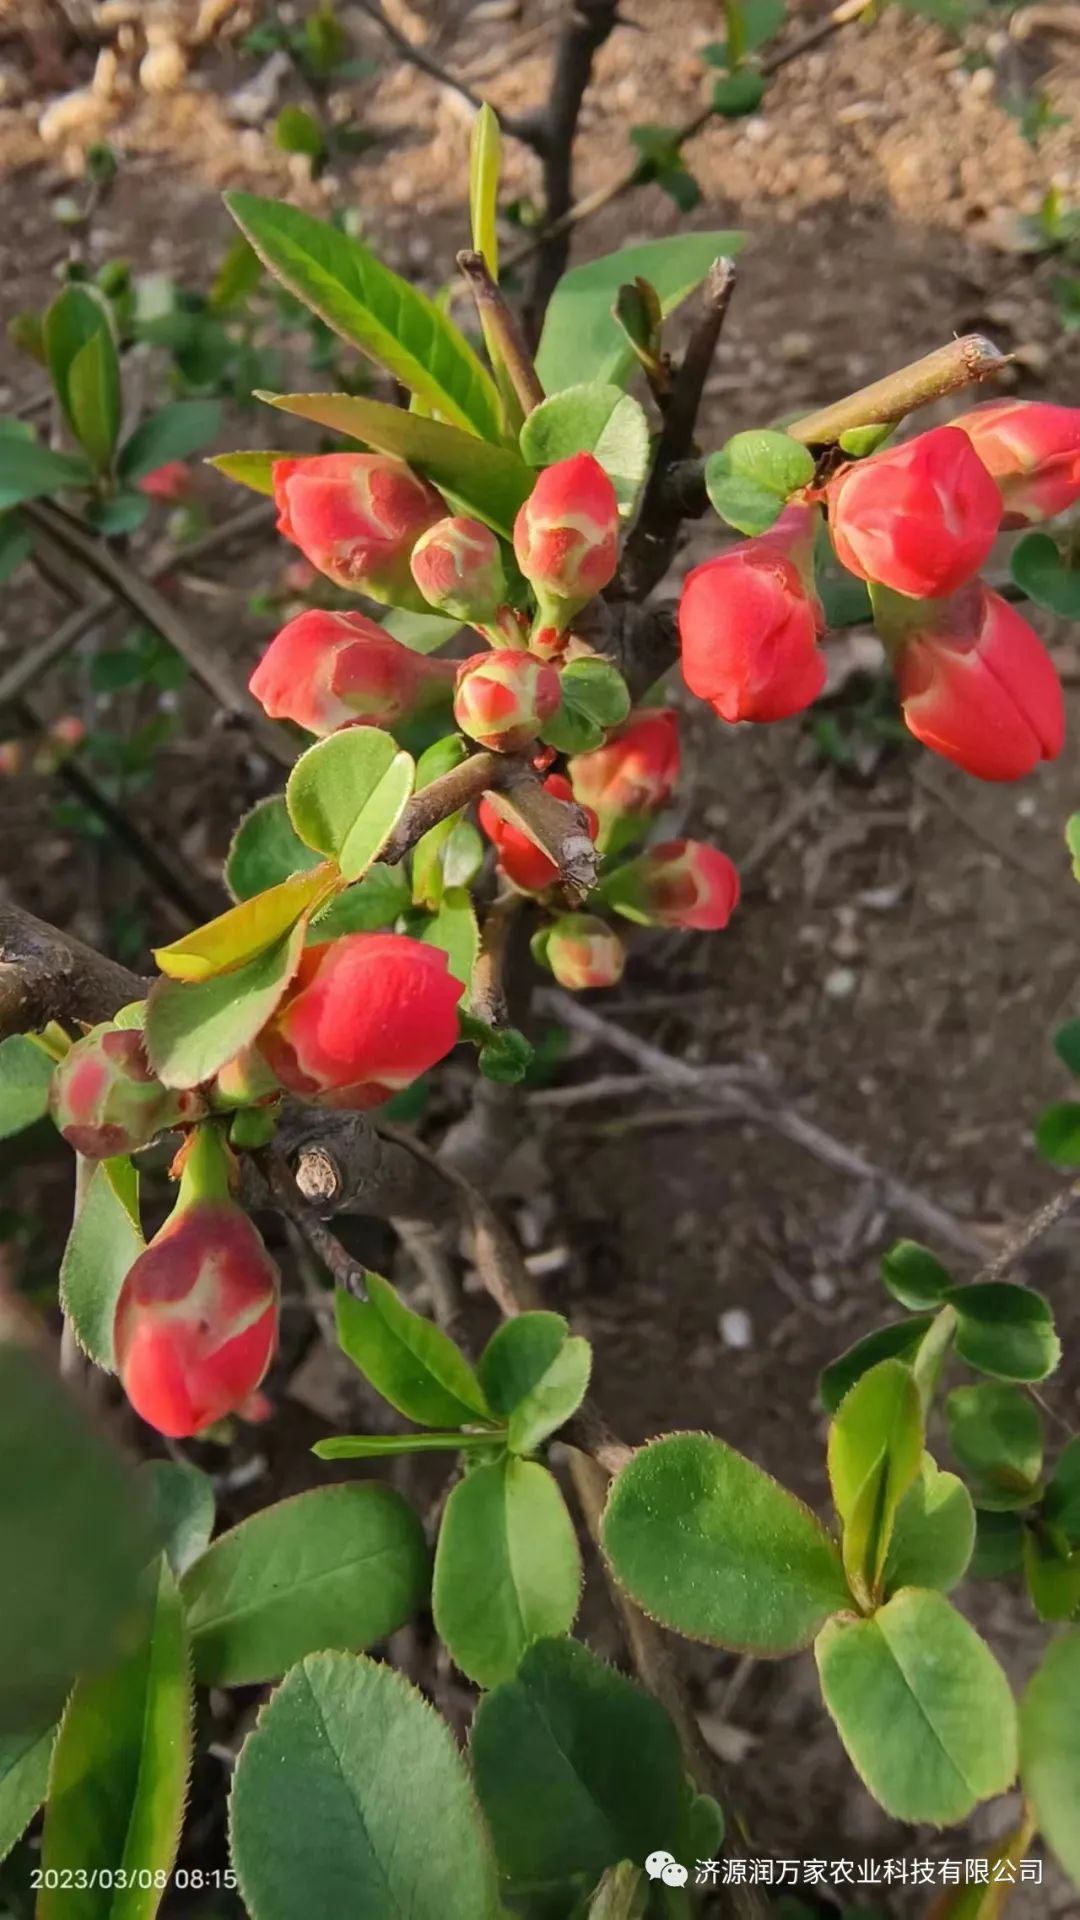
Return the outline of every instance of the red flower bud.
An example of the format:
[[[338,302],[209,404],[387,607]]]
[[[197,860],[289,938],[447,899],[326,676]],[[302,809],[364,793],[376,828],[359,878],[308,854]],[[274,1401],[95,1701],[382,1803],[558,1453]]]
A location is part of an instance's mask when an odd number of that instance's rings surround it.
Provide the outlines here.
[[[457,1008],[462,986],[449,972],[447,955],[438,947],[395,933],[358,933],[309,947],[285,999],[259,1037],[258,1045],[283,1086],[323,1105],[358,1110],[376,1106],[404,1088],[449,1053],[458,1040]]]
[[[915,598],[946,596],[966,582],[990,554],[1001,521],[1002,503],[998,490],[966,435],[947,425],[924,433],[912,440],[841,468],[829,483],[826,494],[831,532],[837,557],[856,576]]]
[[[896,646],[895,667],[905,723],[918,740],[979,778],[990,781],[1018,780],[1043,760],[1055,759],[1063,746],[1065,724],[1062,691],[1058,677],[1041,640],[1013,606],[978,582],[973,582],[946,601],[921,609],[922,619],[910,615],[902,630],[891,634],[879,608],[878,617]]]
[[[1003,526],[1015,527],[1056,517],[1080,500],[1080,410],[1042,402],[988,401],[955,420],[954,425],[966,435],[980,460],[997,483],[1004,509]]]
[[[409,563],[412,550],[421,533],[446,514],[445,504],[437,492],[400,460],[377,454],[338,453],[277,461],[273,467],[274,496],[279,512],[278,530],[297,545],[314,566],[341,587],[361,592],[376,600],[424,612],[427,606],[412,580]]]
[[[504,818],[489,799],[483,798],[478,809],[479,824],[497,849],[499,866],[505,877],[522,892],[541,893],[559,881],[559,869],[547,854],[533,842],[525,832]],[[570,802],[575,798],[569,780],[560,774],[552,774],[543,783],[545,791],[561,801]],[[590,836],[596,838],[599,823],[591,808],[584,806]]]
[[[152,498],[172,503],[183,501],[192,491],[192,474],[187,462],[175,460],[166,463],[145,475],[137,483],[139,491]]]
[[[608,903],[627,917],[646,924],[716,931],[726,926],[740,899],[739,874],[730,859],[718,849],[703,843],[682,839],[658,844],[615,872],[602,890]]]
[[[205,1110],[205,1103],[197,1092],[167,1090],[153,1075],[141,1031],[102,1024],[74,1044],[55,1069],[50,1088],[50,1113],[67,1144],[87,1158],[98,1159],[138,1150],[164,1130],[197,1119]]]
[[[571,758],[567,768],[576,799],[594,810],[603,826],[619,818],[653,813],[665,805],[673,790],[681,767],[676,714],[671,709],[643,709],[631,713],[625,723],[610,735],[603,746]]]
[[[812,585],[813,516],[807,508],[789,508],[766,534],[743,542],[692,570],[685,581],[679,611],[682,673],[688,687],[727,721],[778,721],[805,710],[821,693],[827,668],[819,643],[824,619]]]
[[[570,991],[614,986],[621,977],[625,962],[625,950],[619,937],[609,925],[598,917],[590,914],[569,914],[555,921],[544,940],[544,960],[561,986]]]
[[[264,1377],[276,1344],[279,1274],[254,1226],[241,1210],[226,1200],[197,1201],[174,1213],[129,1270],[118,1298],[114,1328],[117,1369],[131,1404],[148,1423],[172,1438],[194,1434],[242,1406]]]
[[[476,519],[460,516],[442,519],[420,536],[411,555],[412,576],[427,605],[473,625],[492,621],[506,597],[506,583],[499,541],[490,528]]]
[[[542,622],[556,630],[544,650],[549,652],[570,618],[613,580],[618,560],[619,519],[617,498],[610,479],[593,455],[582,453],[548,467],[540,475],[531,494],[518,513],[514,529],[514,547],[519,566],[536,593]]]
[[[485,747],[498,751],[516,751],[532,742],[560,705],[560,679],[554,667],[526,651],[503,649],[491,654],[474,656],[461,665],[454,700],[454,715],[460,730]]]
[[[322,737],[348,724],[364,724],[391,728],[425,706],[449,698],[459,663],[430,659],[399,642],[363,614],[309,609],[288,622],[275,637],[249,681],[250,690],[271,718],[289,720]]]

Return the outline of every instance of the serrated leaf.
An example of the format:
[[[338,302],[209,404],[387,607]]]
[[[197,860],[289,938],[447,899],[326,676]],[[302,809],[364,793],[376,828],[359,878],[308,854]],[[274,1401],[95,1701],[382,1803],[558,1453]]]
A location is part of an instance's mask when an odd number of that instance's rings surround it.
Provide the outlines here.
[[[843,1523],[843,1561],[853,1591],[867,1605],[877,1598],[899,1503],[919,1474],[923,1449],[923,1421],[919,1393],[910,1369],[892,1358],[879,1363],[860,1378],[841,1402],[829,1431],[828,1466],[835,1505]]]
[[[569,1334],[569,1324],[562,1315],[546,1311],[525,1312],[503,1322],[496,1330],[482,1352],[477,1367],[478,1378],[490,1408],[497,1415],[507,1418],[540,1381],[558,1356]]]
[[[457,1427],[492,1418],[476,1373],[448,1335],[433,1322],[407,1308],[387,1281],[377,1274],[367,1274],[368,1300],[361,1300],[339,1288],[334,1298],[338,1344],[381,1396],[407,1418],[428,1427]]]
[[[244,1685],[275,1678],[308,1653],[328,1648],[358,1649],[380,1640],[404,1623],[427,1598],[430,1561],[419,1518],[395,1490],[381,1482],[369,1481],[316,1489],[270,1505],[221,1536],[190,1566],[181,1584],[198,1680],[214,1686]]]
[[[968,1477],[977,1506],[995,1511],[1028,1507],[1037,1496],[1043,1456],[1043,1434],[1040,1414],[1028,1396],[1012,1385],[984,1384],[954,1389],[946,1398],[945,1409],[953,1452]]]
[[[56,1063],[45,1050],[28,1036],[13,1033],[0,1043],[0,1140],[8,1138],[32,1125],[46,1114],[52,1077]]]
[[[237,970],[202,981],[184,982],[162,979],[154,986],[148,999],[145,1028],[148,1054],[155,1071],[166,1086],[190,1089],[211,1078],[253,1040],[272,1015],[298,967],[305,943],[305,925],[302,920],[280,941]]]
[[[415,767],[411,756],[399,750],[391,736],[373,727],[349,727],[321,741],[304,753],[294,766],[286,785],[286,801],[291,822],[301,839],[316,850],[336,860],[345,879],[356,879],[375,860],[400,817],[412,791]]]
[[[1052,1643],[1023,1697],[1020,1712],[1020,1762],[1023,1787],[1033,1807],[1038,1826],[1069,1878],[1080,1889],[1080,1825],[1075,1814],[1080,1801],[1080,1630]]]
[[[136,1472],[147,1490],[154,1524],[163,1550],[175,1576],[179,1579],[208,1546],[214,1523],[215,1503],[213,1484],[208,1475],[186,1461],[152,1460],[142,1463]]]
[[[390,867],[376,862],[359,881],[347,887],[313,917],[308,929],[308,944],[317,944],[355,932],[370,931],[390,926],[409,908],[410,898],[408,883],[400,866]]]
[[[96,470],[103,475],[110,470],[120,425],[121,407],[119,364],[108,303],[86,284],[72,283],[63,288],[48,306],[43,319],[43,341],[50,376],[68,424]]]
[[[987,1645],[939,1592],[905,1589],[867,1620],[844,1615],[827,1623],[814,1646],[824,1698],[852,1764],[876,1800],[896,1820],[941,1826],[959,1823],[981,1801],[1007,1791],[1015,1776],[1017,1763],[1016,1711],[1008,1681]]]
[[[928,1248],[917,1242],[905,1239],[894,1243],[883,1256],[881,1262],[882,1279],[889,1292],[905,1307],[914,1311],[932,1310],[940,1306],[953,1282],[951,1274]]]
[[[138,1215],[138,1173],[126,1155],[102,1161],[93,1168],[70,1232],[61,1263],[59,1281],[61,1305],[81,1348],[105,1371],[115,1370],[113,1333],[116,1305],[126,1274],[145,1246]]]
[[[491,1687],[512,1676],[526,1648],[536,1639],[568,1632],[578,1611],[582,1573],[575,1532],[557,1484],[546,1468],[534,1462],[507,1457],[495,1463],[475,1466],[452,1490],[442,1519],[435,1559],[433,1606],[436,1628],[456,1665],[480,1686]]]
[[[957,1314],[956,1351],[969,1365],[998,1378],[1028,1382],[1043,1380],[1057,1367],[1062,1353],[1048,1301],[1032,1289],[1007,1282],[986,1282],[953,1289],[947,1299]]]
[[[935,1318],[933,1314],[923,1314],[883,1326],[866,1335],[822,1371],[819,1383],[819,1392],[826,1412],[834,1413],[846,1393],[863,1374],[882,1360],[894,1357],[912,1365]]]
[[[570,1419],[580,1406],[588,1389],[592,1360],[590,1343],[579,1336],[573,1336],[564,1342],[559,1352],[542,1376],[511,1411],[507,1431],[507,1444],[512,1454],[529,1455]]]
[[[608,663],[599,659],[580,658],[571,662],[560,673],[560,707],[541,732],[544,741],[567,753],[586,751],[602,743],[607,730],[623,723],[630,711],[630,695],[622,675]]]
[[[243,818],[232,839],[224,868],[225,882],[236,901],[244,901],[279,884],[298,872],[308,871],[319,865],[319,855],[299,838],[292,825],[283,795],[275,795],[261,801]]]
[[[501,1912],[494,1859],[468,1774],[449,1727],[398,1671],[371,1660],[338,1652],[309,1656],[291,1671],[264,1708],[238,1759],[230,1801],[230,1848],[246,1910],[254,1920],[295,1920],[302,1913],[381,1920],[496,1920]]]
[[[639,1450],[613,1482],[603,1522],[603,1550],[619,1583],[650,1616],[690,1638],[764,1655],[793,1651],[809,1642],[830,1613],[851,1603],[838,1548],[812,1512],[755,1464],[720,1441],[704,1434],[669,1435]]]
[[[650,443],[648,423],[642,405],[613,384],[595,383],[569,386],[542,401],[527,418],[519,436],[522,454],[532,468],[542,468],[583,452],[591,454],[606,472],[613,485],[623,518],[631,515],[649,467]]]
[[[884,1571],[884,1591],[887,1598],[903,1587],[933,1588],[947,1593],[961,1580],[970,1562],[976,1538],[976,1515],[969,1491],[955,1475],[940,1471],[929,1454],[924,1454],[919,1475],[898,1505]]]
[[[656,291],[664,317],[673,312],[703,279],[717,258],[737,254],[745,237],[737,232],[683,233],[625,248],[574,268],[563,275],[548,306],[536,361],[539,378],[548,395],[583,382],[600,381],[624,384],[636,363],[634,354],[611,311],[621,285],[642,276]]]
[[[1056,541],[1048,533],[1035,531],[1025,534],[1016,544],[1011,555],[1010,568],[1014,582],[1032,602],[1067,620],[1080,620],[1080,567],[1068,564]]]
[[[479,952],[480,938],[475,908],[468,892],[463,888],[453,889],[447,888],[437,911],[423,928],[420,938],[447,953],[450,974],[462,984],[462,1001],[467,1004],[473,972]]]
[[[188,1642],[182,1608],[172,1572],[162,1559],[151,1575],[145,1615],[137,1643],[114,1667],[79,1681],[64,1713],[53,1755],[42,1844],[43,1887],[37,1906],[38,1920],[150,1920],[160,1907],[165,1886],[154,1884],[159,1873],[167,1883],[178,1849],[191,1758],[193,1698]],[[106,1860],[128,1884],[120,1888],[93,1882]],[[80,1888],[80,1877],[89,1877],[90,1884]]]
[[[453,494],[461,507],[509,537],[515,516],[531,489],[535,477],[515,449],[478,440],[475,434],[386,403],[346,394],[309,394],[279,395],[262,392],[257,396],[277,408],[353,438],[373,450],[402,458],[439,488]]]
[[[451,423],[493,442],[499,438],[499,402],[494,384],[462,334],[431,301],[386,267],[361,243],[296,208],[244,193],[226,194],[226,206],[268,269],[336,333],[368,354]]]
[[[183,400],[169,403],[144,416],[122,447],[117,462],[118,477],[131,486],[159,467],[173,461],[187,461],[211,444],[221,430],[222,408],[218,400]]]
[[[19,1840],[44,1800],[56,1728],[50,1725],[43,1733],[37,1729],[0,1735],[0,1863],[4,1860]]]
[[[154,958],[163,974],[177,981],[205,981],[217,975],[235,971],[271,947],[333,892],[338,883],[335,869],[328,862],[296,875],[244,900],[210,922],[165,947],[154,950]]]

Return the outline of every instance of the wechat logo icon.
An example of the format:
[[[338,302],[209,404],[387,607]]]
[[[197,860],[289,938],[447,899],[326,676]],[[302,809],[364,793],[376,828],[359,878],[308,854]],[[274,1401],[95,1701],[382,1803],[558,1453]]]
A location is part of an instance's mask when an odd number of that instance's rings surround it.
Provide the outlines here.
[[[677,1862],[671,1854],[665,1850],[658,1850],[651,1853],[645,1861],[645,1870],[650,1880],[658,1880],[669,1887],[681,1887],[686,1885],[688,1878],[688,1869]]]

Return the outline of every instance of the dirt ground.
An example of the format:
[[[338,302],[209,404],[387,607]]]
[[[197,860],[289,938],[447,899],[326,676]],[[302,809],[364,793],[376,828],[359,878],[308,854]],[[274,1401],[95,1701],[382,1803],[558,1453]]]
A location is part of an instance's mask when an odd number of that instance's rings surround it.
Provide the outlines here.
[[[637,937],[625,982],[596,1009],[689,1063],[767,1061],[788,1106],[943,1208],[990,1249],[1059,1182],[1032,1145],[1033,1116],[1067,1090],[1049,1044],[1056,1024],[1080,1010],[1079,897],[1061,841],[1064,819],[1080,805],[1075,748],[1022,787],[983,787],[914,747],[871,736],[860,769],[836,767],[805,724],[735,732],[684,706],[687,777],[674,824],[717,840],[745,870],[744,905],[724,936]],[[1080,334],[1062,334],[1051,295],[1054,265],[1018,250],[1022,223],[1052,184],[1080,199],[1080,48],[1074,8],[1030,7],[1022,35],[984,29],[992,64],[971,70],[941,30],[893,5],[781,74],[758,117],[709,127],[688,155],[704,196],[689,225],[746,229],[738,292],[707,394],[702,441],[842,393],[963,331],[978,327],[1016,355],[1012,390],[1080,403]],[[626,1440],[678,1427],[707,1427],[743,1449],[814,1504],[825,1500],[819,1367],[888,1314],[876,1262],[893,1236],[933,1237],[873,1180],[854,1180],[768,1130],[719,1119],[694,1095],[653,1086],[605,1104],[534,1100],[528,1140],[508,1161],[499,1187],[549,1294],[596,1341],[598,1402]],[[314,185],[234,110],[259,65],[228,38],[195,50],[177,87],[150,94],[120,73],[112,92],[42,133],[42,108],[91,79],[94,50],[71,43],[43,1],[0,11],[0,212],[5,307],[42,304],[72,241],[49,208],[77,187],[87,138],[107,137],[123,155],[120,178],[83,239],[90,264],[118,254],[205,285],[229,232],[217,195],[226,184],[291,193],[314,208],[351,203],[391,262],[437,286],[462,241],[468,118],[457,98],[389,55],[361,11],[343,4],[341,18],[379,71],[351,85],[349,98],[378,144]],[[699,1650],[690,1656],[707,1734],[738,1773],[755,1838],[765,1850],[806,1857],[900,1851],[896,1835],[855,1782],[816,1698],[811,1658],[756,1668]],[[176,920],[119,850],[64,830],[55,780],[28,771],[0,787],[5,883],[21,903],[93,939],[123,929],[129,959]],[[628,126],[688,118],[703,97],[699,45],[722,31],[714,0],[627,0],[584,111],[577,185],[588,191],[626,163]],[[207,749],[208,708],[186,691],[181,733],[161,756],[138,802],[149,837],[187,858],[209,888],[233,820],[274,776],[226,731]],[[514,57],[552,9],[397,3],[392,17],[511,113],[542,97],[550,40]],[[269,540],[231,570],[217,561],[182,588],[187,612],[245,670],[272,630],[246,597],[277,576],[281,556]],[[20,1149],[8,1155],[9,1258],[44,1296],[66,1200],[66,1164],[33,1165]],[[302,1449],[344,1410],[345,1386],[316,1352],[293,1383],[285,1419],[251,1446],[270,1462],[257,1501],[309,1471]],[[1052,1297],[1067,1356],[1046,1397],[1070,1428],[1080,1416],[1078,1231],[1068,1226],[1044,1243],[1028,1272]],[[652,187],[608,209],[577,234],[575,259],[675,228],[687,218]],[[973,1588],[962,1595],[1019,1682],[1044,1642],[1020,1594]],[[1020,74],[1074,117],[1030,148],[999,99]],[[63,609],[22,577],[11,595],[1,668]],[[43,710],[110,718],[86,682],[93,642],[37,693]],[[833,648],[836,712],[850,715],[870,652],[845,638]],[[1080,728],[1080,639],[1047,630]],[[1010,1906],[1021,1917],[1080,1912],[1057,1880]],[[577,1082],[630,1064],[576,1041],[562,1078]],[[24,400],[40,386],[40,372],[8,353],[0,405]],[[508,144],[508,194],[535,192],[532,160]],[[935,1848],[957,1858],[986,1838],[979,1821]],[[926,1896],[877,1896],[873,1912],[917,1913]],[[234,511],[236,500],[215,480],[204,483],[212,517]],[[709,551],[711,532],[693,528],[678,570]],[[365,1247],[373,1261],[389,1251],[373,1228]],[[593,1595],[597,1645],[611,1632]],[[237,432],[257,445],[261,427],[245,418]],[[972,1252],[954,1255],[961,1276],[979,1264]]]

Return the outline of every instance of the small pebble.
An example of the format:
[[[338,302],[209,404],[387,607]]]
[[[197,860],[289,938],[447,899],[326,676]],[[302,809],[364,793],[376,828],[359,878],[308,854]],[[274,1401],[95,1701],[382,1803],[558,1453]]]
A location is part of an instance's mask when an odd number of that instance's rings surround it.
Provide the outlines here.
[[[718,1318],[718,1328],[725,1345],[736,1350],[748,1350],[753,1344],[753,1331],[751,1318],[745,1310],[738,1308],[724,1310]]]

